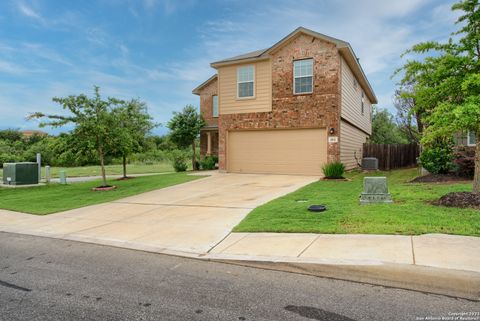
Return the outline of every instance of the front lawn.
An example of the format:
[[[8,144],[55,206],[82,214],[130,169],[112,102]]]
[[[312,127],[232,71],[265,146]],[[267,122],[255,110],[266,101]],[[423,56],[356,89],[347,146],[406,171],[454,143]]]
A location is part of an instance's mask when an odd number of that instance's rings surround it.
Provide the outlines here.
[[[428,233],[439,233],[480,236],[480,210],[451,208],[434,206],[427,203],[449,192],[456,191],[471,191],[472,187],[471,183],[425,184],[413,184],[407,182],[417,175],[417,169],[405,169],[388,172],[382,172],[374,174],[352,173],[346,174],[352,181],[321,181],[315,182],[283,197],[276,199],[253,210],[233,231],[238,232],[288,232],[333,233],[396,234],[412,235]],[[359,196],[362,190],[363,176],[388,176],[389,190],[395,202],[394,204],[381,204],[359,205]],[[328,211],[321,213],[312,213],[307,210],[309,204],[326,204]],[[308,202],[298,202],[304,199]]]
[[[53,184],[43,186],[27,188],[0,188],[0,208],[9,210],[41,215],[107,202],[142,193],[202,178],[202,176],[194,176],[183,173],[174,173],[170,174],[137,177],[129,180],[110,180],[108,184],[119,186],[113,191],[95,192],[90,189],[100,185],[100,181],[93,181],[81,183],[76,183],[67,185]]]

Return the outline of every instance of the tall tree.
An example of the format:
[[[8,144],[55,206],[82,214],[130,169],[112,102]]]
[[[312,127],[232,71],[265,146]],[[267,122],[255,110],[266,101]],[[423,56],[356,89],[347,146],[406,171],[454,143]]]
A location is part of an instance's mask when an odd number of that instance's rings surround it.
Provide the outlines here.
[[[180,112],[173,112],[173,118],[168,122],[167,127],[171,130],[170,139],[180,148],[186,148],[190,145],[192,148],[192,169],[196,170],[196,140],[199,136],[201,128],[205,126],[205,122],[201,114],[197,112],[194,106],[188,105]]]
[[[370,142],[377,144],[405,144],[409,142],[402,134],[397,124],[394,122],[393,117],[386,109],[380,110],[375,109],[373,113],[372,120],[372,134],[370,138]]]
[[[423,112],[416,105],[413,89],[413,87],[410,83],[409,85],[403,85],[395,92],[393,104],[397,111],[395,118],[400,130],[407,139],[411,142],[419,143],[420,141],[424,126],[423,125]]]
[[[146,104],[136,99],[132,99],[113,111],[116,125],[114,130],[118,131],[114,137],[117,142],[114,144],[112,153],[122,157],[123,169],[123,177],[127,179],[127,159],[132,153],[139,152],[144,144],[146,137],[153,128],[158,125],[153,122],[152,118],[148,113]]]
[[[60,127],[70,123],[75,124],[74,134],[90,149],[94,149],[97,153],[100,163],[103,186],[107,186],[105,167],[105,156],[117,141],[115,138],[116,131],[114,130],[116,126],[115,119],[112,110],[123,105],[124,101],[109,97],[106,101],[101,98],[99,87],[95,85],[94,90],[94,97],[90,98],[83,94],[77,96],[73,95],[64,98],[54,97],[52,100],[57,103],[70,112],[70,115],[49,115],[39,112],[34,113],[28,116],[29,119],[47,119],[40,123],[40,127],[50,126],[55,127]]]
[[[463,0],[453,5],[452,10],[462,12],[457,21],[460,27],[446,43],[432,42],[419,43],[405,53],[417,54],[426,58],[418,60],[409,60],[401,69],[404,73],[402,84],[415,83],[414,94],[416,105],[426,111],[425,124],[426,128],[421,142],[428,145],[440,137],[447,137],[464,130],[475,131],[477,140],[475,158],[475,170],[473,186],[473,193],[480,193],[480,131],[480,7],[479,0]]]

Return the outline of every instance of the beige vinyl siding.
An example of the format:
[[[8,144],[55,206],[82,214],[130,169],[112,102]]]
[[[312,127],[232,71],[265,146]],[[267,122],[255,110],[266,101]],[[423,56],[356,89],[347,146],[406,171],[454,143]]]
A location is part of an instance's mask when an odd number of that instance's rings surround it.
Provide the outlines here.
[[[271,79],[272,73],[270,60],[258,62],[226,66],[218,68],[219,90],[219,114],[245,113],[256,112],[268,112],[272,110],[272,81]],[[253,64],[255,72],[254,79],[254,98],[237,98],[237,68],[241,66],[247,66]]]
[[[322,166],[327,160],[327,137],[326,128],[320,129],[289,129],[228,131],[227,156],[227,171],[241,173],[293,174],[300,175],[322,175]]]
[[[344,121],[341,121],[340,128],[340,161],[345,165],[347,169],[352,169],[358,166],[355,157],[355,153],[358,160],[360,162],[362,157],[363,147],[363,143],[366,143],[367,134]]]
[[[351,123],[369,133],[371,133],[371,104],[366,94],[364,96],[364,114],[361,113],[362,89],[358,80],[356,87],[354,84],[355,77],[350,68],[342,56],[341,63],[341,95],[342,93],[341,102],[341,117],[347,120]]]

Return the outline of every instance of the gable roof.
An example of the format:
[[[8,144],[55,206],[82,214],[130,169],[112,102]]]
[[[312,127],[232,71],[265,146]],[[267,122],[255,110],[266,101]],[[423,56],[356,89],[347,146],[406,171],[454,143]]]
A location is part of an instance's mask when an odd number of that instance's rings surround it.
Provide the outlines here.
[[[265,48],[267,49],[263,49],[254,51],[240,55],[225,59],[223,59],[223,60],[211,63],[211,65],[218,64],[222,63],[235,61],[235,62],[239,60],[254,58],[260,57],[263,53],[269,49],[270,48]]]
[[[212,81],[216,79],[217,79],[217,74],[215,74],[212,76],[204,82],[198,86],[194,89],[192,91],[193,94],[200,95],[200,90],[210,83]]]
[[[349,43],[345,41],[319,33],[303,27],[299,27],[272,46],[266,49],[258,50],[226,59],[221,60],[211,63],[211,67],[218,68],[223,66],[245,62],[257,61],[269,58],[271,54],[280,48],[293,38],[302,33],[335,44],[339,50],[340,54],[342,55],[361,85],[370,101],[374,104],[378,103],[376,96],[360,64],[358,59]],[[204,83],[197,88],[201,87]]]

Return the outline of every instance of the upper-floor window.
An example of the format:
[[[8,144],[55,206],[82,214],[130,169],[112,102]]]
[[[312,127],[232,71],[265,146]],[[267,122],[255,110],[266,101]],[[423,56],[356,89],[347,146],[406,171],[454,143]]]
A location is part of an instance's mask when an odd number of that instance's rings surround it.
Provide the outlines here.
[[[247,98],[254,97],[254,79],[255,73],[254,66],[245,66],[237,68],[237,98]]]
[[[361,98],[361,114],[364,115],[364,109],[365,101],[364,92],[362,89]]]
[[[475,146],[477,142],[476,141],[476,135],[474,131],[468,131],[467,140],[467,145],[470,146]]]
[[[304,59],[300,60],[294,61],[294,94],[313,93],[313,59]]]
[[[212,116],[214,117],[218,117],[219,115],[218,101],[218,97],[217,95],[213,95],[212,98]]]

